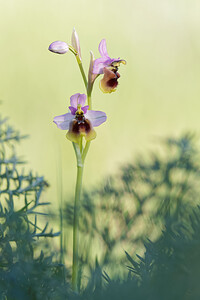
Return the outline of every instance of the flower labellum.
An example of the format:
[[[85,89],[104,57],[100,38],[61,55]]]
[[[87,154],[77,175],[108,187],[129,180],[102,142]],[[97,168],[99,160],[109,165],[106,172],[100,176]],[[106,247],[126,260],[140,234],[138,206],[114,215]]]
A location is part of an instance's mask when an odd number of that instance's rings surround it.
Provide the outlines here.
[[[111,69],[104,67],[103,72],[104,72],[104,76],[102,80],[100,82],[100,89],[105,93],[110,93],[115,91],[118,85],[118,79],[120,78],[120,74],[115,69]]]
[[[104,76],[100,83],[100,87],[103,92],[106,93],[110,93],[115,91],[117,87],[120,74],[118,73],[118,69],[120,65],[120,63],[126,64],[126,61],[122,59],[118,58],[119,59],[110,58],[107,52],[106,40],[104,38],[100,43],[98,48],[101,55],[101,58],[96,59],[94,62],[93,69],[93,73],[96,74],[104,74]]]
[[[74,27],[73,29],[71,40],[71,42],[73,47],[76,51],[78,54],[81,60],[81,52],[79,38],[77,33]]]
[[[88,110],[89,106],[85,106],[86,96],[87,95],[78,93],[70,96],[70,104],[69,108],[70,112],[60,116],[54,117],[54,122],[58,128],[64,130],[69,130],[66,136],[71,142],[79,143],[81,137],[85,137],[86,141],[90,141],[96,137],[96,133],[93,127],[97,127],[106,121],[107,117],[105,113],[101,111]]]
[[[67,43],[60,41],[56,41],[52,43],[51,43],[48,49],[50,51],[54,53],[61,54],[66,54],[64,53],[68,52],[69,48]]]

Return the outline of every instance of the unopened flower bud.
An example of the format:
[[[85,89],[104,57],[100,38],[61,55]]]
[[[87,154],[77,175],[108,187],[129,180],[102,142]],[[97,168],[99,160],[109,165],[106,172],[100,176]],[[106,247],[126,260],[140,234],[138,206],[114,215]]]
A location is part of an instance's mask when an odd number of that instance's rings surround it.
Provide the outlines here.
[[[71,41],[73,47],[77,52],[81,60],[81,55],[80,44],[77,32],[76,31],[74,27],[73,29]]]
[[[93,71],[94,62],[95,60],[94,55],[92,51],[90,51],[90,63],[88,75],[88,86],[92,86],[95,80],[98,75],[99,74],[94,74]]]
[[[54,53],[61,54],[66,54],[64,53],[68,52],[69,48],[67,43],[60,41],[56,41],[52,43],[51,43],[48,49],[50,51]]]

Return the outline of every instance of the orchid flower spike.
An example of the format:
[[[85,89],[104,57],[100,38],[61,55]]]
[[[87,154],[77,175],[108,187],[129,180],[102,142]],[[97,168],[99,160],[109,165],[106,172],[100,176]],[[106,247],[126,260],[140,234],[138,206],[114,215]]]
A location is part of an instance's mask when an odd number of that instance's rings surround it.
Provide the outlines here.
[[[94,62],[93,69],[93,73],[96,74],[104,74],[103,78],[100,82],[100,86],[101,90],[105,93],[110,93],[115,91],[117,87],[118,83],[118,78],[119,80],[120,75],[118,72],[118,68],[120,65],[120,63],[126,64],[126,61],[122,59],[118,58],[119,59],[110,58],[107,51],[106,41],[107,40],[103,39],[100,43],[98,48],[101,55],[101,58],[96,59]]]
[[[69,48],[68,44],[64,42],[60,41],[54,41],[56,42],[51,43],[48,49],[50,51],[54,53],[61,54],[66,54],[64,53],[68,52]]]
[[[70,112],[66,113],[66,114],[54,117],[54,122],[58,128],[64,130],[68,130],[66,137],[71,141],[76,143],[80,143],[80,138],[84,136],[87,142],[95,138],[96,138],[96,133],[93,127],[97,127],[106,121],[107,117],[105,113],[101,111],[88,110],[89,106],[85,106],[86,96],[87,95],[78,93],[70,96],[70,104],[69,108]]]

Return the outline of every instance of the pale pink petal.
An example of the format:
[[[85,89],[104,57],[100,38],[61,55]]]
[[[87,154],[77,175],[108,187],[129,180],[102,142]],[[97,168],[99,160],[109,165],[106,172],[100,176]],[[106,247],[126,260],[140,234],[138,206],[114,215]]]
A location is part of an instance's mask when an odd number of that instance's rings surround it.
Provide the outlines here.
[[[78,102],[78,98],[80,94],[81,93],[77,93],[73,95],[70,97],[70,103],[72,107],[77,108]]]
[[[105,113],[101,111],[98,111],[88,110],[86,114],[85,115],[85,116],[91,123],[93,127],[96,127],[100,125],[106,121],[107,117]]]
[[[98,50],[99,48],[99,53],[100,53],[102,57],[109,57],[107,51],[106,40],[104,39],[102,39],[99,45]]]
[[[69,127],[70,123],[74,118],[74,116],[70,113],[66,113],[66,114],[54,117],[53,123],[54,122],[56,124],[59,129],[65,130],[69,130]]]
[[[104,67],[108,67],[113,61],[112,59],[103,57],[101,58],[99,58],[94,61],[93,72],[95,74],[103,74],[103,69]]]
[[[75,115],[77,110],[78,109],[72,106],[69,106],[69,108],[72,114]]]
[[[77,108],[77,105],[80,104],[82,106],[84,106],[86,99],[86,95],[84,94],[77,93],[73,95],[70,97],[70,102],[71,106],[74,106],[72,107]]]
[[[78,104],[82,105],[81,106],[82,108],[85,104],[87,96],[84,94],[79,94],[78,100]]]
[[[82,107],[81,108],[84,114],[86,114],[89,108],[89,105]]]

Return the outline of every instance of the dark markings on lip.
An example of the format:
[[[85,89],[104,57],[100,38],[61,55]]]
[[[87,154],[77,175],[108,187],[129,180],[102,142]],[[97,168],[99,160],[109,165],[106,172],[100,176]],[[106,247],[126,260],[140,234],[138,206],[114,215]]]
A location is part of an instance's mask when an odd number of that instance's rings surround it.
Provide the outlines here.
[[[73,133],[78,134],[82,133],[80,132],[85,132],[86,134],[90,132],[92,128],[90,121],[87,119],[85,119],[84,115],[76,115],[75,119],[72,122],[70,127],[71,127],[70,129]]]

